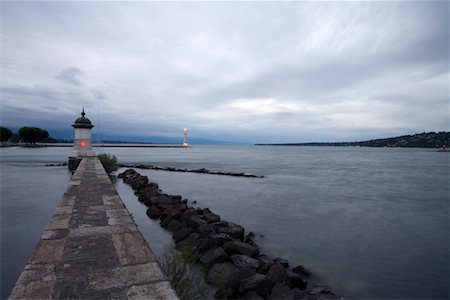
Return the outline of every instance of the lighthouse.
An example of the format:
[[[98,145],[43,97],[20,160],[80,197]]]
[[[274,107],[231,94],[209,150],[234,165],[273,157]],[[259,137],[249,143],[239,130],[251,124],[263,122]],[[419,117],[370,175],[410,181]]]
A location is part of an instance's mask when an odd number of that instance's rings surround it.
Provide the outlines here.
[[[188,142],[187,141],[187,128],[184,128],[184,137],[183,146],[184,148],[188,148],[189,146]]]
[[[72,171],[76,169],[81,158],[91,156],[96,156],[92,149],[92,145],[91,130],[94,126],[89,119],[85,117],[84,107],[82,110],[81,117],[77,118],[72,126],[74,129],[74,142],[73,149],[72,153],[69,158],[69,167]]]

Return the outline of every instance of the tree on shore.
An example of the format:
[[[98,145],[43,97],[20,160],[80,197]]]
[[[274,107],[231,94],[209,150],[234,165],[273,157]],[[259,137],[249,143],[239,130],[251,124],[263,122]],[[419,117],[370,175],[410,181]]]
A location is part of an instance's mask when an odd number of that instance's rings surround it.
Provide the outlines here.
[[[41,140],[49,137],[49,133],[47,131],[40,128],[34,127],[21,127],[18,132],[20,137],[27,143],[35,144],[37,142],[41,141]]]
[[[0,127],[0,139],[1,143],[2,143],[9,140],[12,136],[13,135],[12,131],[8,128],[4,127]]]

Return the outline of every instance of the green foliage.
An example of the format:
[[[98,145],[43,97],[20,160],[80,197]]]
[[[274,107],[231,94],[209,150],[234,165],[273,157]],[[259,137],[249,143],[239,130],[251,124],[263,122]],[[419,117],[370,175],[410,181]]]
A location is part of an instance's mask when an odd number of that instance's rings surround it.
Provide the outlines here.
[[[118,170],[117,159],[115,155],[110,156],[112,155],[109,154],[104,153],[97,155],[98,158],[101,162],[105,170],[108,174],[112,173],[114,171]]]
[[[211,299],[214,291],[211,287],[206,284],[204,280],[204,270],[194,265],[196,255],[190,247],[183,247],[178,251],[174,249],[167,251],[165,255],[159,259],[162,269],[171,282],[172,286],[181,300],[190,299]]]
[[[4,127],[0,127],[0,140],[2,143],[9,140],[11,137],[13,133],[12,132],[10,129]]]
[[[40,140],[44,139],[48,139],[50,136],[48,132],[49,131],[43,130],[42,131],[41,139]]]
[[[47,131],[40,128],[34,127],[21,127],[18,132],[20,137],[27,143],[29,143],[33,144],[40,141],[45,138],[49,138],[49,134]]]
[[[21,140],[20,135],[19,137],[18,133],[13,133],[11,138],[9,140],[10,142],[15,143],[19,143]]]

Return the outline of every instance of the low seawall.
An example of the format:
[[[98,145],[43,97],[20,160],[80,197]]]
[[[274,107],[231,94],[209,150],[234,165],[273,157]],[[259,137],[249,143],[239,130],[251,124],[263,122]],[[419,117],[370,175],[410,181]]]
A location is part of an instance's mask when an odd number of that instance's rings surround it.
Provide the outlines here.
[[[71,179],[68,188],[33,253],[17,282],[9,298],[14,299],[34,299],[38,298],[53,299],[109,298],[132,299],[179,299],[161,270],[155,256],[142,236],[98,159],[93,157],[83,159]]]

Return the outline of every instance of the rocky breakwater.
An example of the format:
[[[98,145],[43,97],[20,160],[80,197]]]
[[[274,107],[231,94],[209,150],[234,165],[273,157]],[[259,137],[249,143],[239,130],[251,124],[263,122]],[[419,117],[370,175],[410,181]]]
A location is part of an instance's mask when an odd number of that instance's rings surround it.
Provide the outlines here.
[[[133,165],[125,164],[119,164],[118,163],[119,167],[127,168],[150,169],[154,170],[158,170],[172,172],[194,173],[205,174],[215,175],[232,176],[236,177],[259,178],[264,178],[264,176],[245,173],[232,172],[212,171],[205,168],[195,169],[180,168],[172,167],[163,167],[151,165],[137,164]]]
[[[228,299],[339,299],[313,275],[301,265],[291,268],[287,260],[279,257],[271,257],[263,253],[254,240],[255,234],[251,232],[247,234],[242,226],[225,220],[207,208],[197,208],[189,206],[187,200],[178,195],[169,195],[162,193],[157,184],[149,181],[147,177],[141,175],[131,168],[117,176],[132,187],[139,201],[148,207],[146,214],[153,219],[159,219],[161,226],[171,232],[174,241],[178,250],[187,247],[194,251],[198,262],[205,267],[205,278],[208,283],[218,288],[215,298]]]

